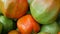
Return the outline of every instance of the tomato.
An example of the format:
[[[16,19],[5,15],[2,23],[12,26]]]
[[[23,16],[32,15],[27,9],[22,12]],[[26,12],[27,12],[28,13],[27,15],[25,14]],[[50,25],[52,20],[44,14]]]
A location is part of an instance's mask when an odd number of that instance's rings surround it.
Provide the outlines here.
[[[22,17],[19,19],[18,19],[17,23],[17,27],[19,31],[23,34],[31,34],[32,32],[36,32],[37,33],[40,29],[40,27],[38,23],[33,19],[31,15],[27,14],[29,15],[26,15]]]
[[[8,34],[6,33],[14,28],[13,26],[14,22],[10,19],[4,16],[0,16],[0,24],[1,22],[0,26],[1,28],[1,23],[3,27],[2,30],[2,34]]]
[[[47,32],[51,34],[58,34],[60,28],[59,27],[57,23],[55,22],[51,23],[53,24],[49,24],[43,25],[40,32]]]
[[[8,34],[18,34],[20,33],[16,30],[11,30],[13,31],[8,32]]]
[[[60,34],[60,32],[57,33]]]
[[[33,0],[28,0],[29,6],[31,4]]]
[[[30,5],[30,7],[31,13],[33,17],[38,23],[43,24],[48,24],[53,23],[56,19],[57,16],[59,12],[58,9],[59,11],[59,7],[60,5],[59,0],[36,0],[32,1],[32,3]]]
[[[16,19],[22,16],[27,12],[28,8],[28,4],[27,0],[0,0],[1,5],[0,3],[1,7],[0,5],[1,8],[0,8],[2,12],[4,15],[5,16],[9,17],[10,18],[16,18]]]

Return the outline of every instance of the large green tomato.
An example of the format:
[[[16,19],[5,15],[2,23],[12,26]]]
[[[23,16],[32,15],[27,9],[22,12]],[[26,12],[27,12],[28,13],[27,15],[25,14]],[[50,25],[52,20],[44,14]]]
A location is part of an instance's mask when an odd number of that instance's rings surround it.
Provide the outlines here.
[[[54,23],[46,25],[43,25],[41,29],[41,32],[47,32],[51,34],[57,34],[59,32],[59,28],[57,23],[55,21]]]
[[[59,8],[59,0],[36,0],[32,1],[32,2],[30,6],[31,13],[33,17],[38,23],[43,24],[48,24],[53,23],[56,19],[57,15],[59,11],[58,12]]]
[[[13,21],[6,17],[2,16],[0,16],[0,21],[3,25],[3,29],[2,34],[8,34],[6,33],[13,29]]]

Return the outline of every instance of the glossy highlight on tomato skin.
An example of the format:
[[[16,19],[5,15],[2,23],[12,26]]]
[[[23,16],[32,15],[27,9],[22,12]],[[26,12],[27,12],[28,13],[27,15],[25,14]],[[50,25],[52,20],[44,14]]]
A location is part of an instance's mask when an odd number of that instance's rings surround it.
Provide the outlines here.
[[[4,15],[5,16],[9,18],[16,18],[17,19],[24,15],[27,11],[28,9],[28,4],[27,0],[8,0],[10,1],[6,0],[4,2],[1,0],[2,4],[3,4],[2,8],[1,8]]]
[[[40,26],[35,22],[37,21],[34,21],[31,15],[28,15],[24,16],[17,21],[17,27],[22,34],[25,34],[23,33],[27,34],[31,34],[33,32],[31,31],[38,32],[40,30]]]

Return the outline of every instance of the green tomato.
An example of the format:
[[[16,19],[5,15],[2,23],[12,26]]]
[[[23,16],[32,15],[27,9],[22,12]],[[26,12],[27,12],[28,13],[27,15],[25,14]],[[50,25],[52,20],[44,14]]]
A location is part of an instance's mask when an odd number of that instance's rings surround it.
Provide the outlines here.
[[[43,24],[49,24],[54,22],[55,21],[59,11],[58,12],[59,8],[59,4],[60,6],[59,1],[60,0],[36,0],[32,1],[32,2],[30,6],[31,13],[33,17],[38,23]]]
[[[59,28],[57,23],[55,21],[54,23],[45,25],[42,26],[41,31],[42,32],[47,32],[51,34],[57,34],[59,32]]]
[[[3,25],[3,29],[2,34],[6,34],[4,33],[8,34],[6,33],[13,29],[13,21],[10,19],[4,16],[0,16],[0,21]]]
[[[33,0],[28,0],[28,3],[31,4]]]
[[[1,22],[0,23],[0,34],[1,34],[3,26]]]

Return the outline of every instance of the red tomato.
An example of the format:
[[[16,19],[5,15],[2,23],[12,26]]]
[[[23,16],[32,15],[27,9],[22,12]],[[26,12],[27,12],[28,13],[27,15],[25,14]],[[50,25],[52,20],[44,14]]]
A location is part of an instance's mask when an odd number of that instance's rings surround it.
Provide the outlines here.
[[[31,15],[26,15],[24,16],[17,21],[17,27],[22,34],[25,34],[23,33],[27,34],[31,34],[32,32],[33,31],[37,33],[40,29],[40,27],[38,23],[36,23],[36,22],[32,17]]]

